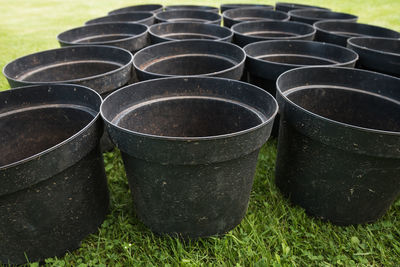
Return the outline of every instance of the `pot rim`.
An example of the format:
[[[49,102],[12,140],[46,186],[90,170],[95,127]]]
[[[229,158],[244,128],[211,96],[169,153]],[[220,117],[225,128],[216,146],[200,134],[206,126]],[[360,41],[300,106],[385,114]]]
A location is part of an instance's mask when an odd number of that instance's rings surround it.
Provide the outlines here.
[[[322,42],[318,42],[307,40],[268,40],[266,41],[262,41],[249,44],[242,48],[246,53],[246,57],[250,58],[250,59],[260,63],[268,62],[268,64],[280,66],[295,67],[297,67],[295,68],[307,66],[307,65],[296,64],[282,63],[266,60],[262,60],[253,56],[249,55],[248,54],[246,49],[249,49],[249,47],[254,46],[261,45],[267,43],[284,43],[282,42],[288,43],[292,43],[311,44],[322,47],[334,47],[338,49],[339,50],[347,51],[355,56],[355,58],[350,61],[345,62],[341,62],[333,64],[329,64],[319,65],[320,66],[327,66],[338,67],[344,65],[352,64],[356,62],[359,58],[359,55],[354,51],[348,48],[333,44],[329,43]]]
[[[299,3],[291,2],[276,2],[274,6],[279,5],[287,7],[295,7],[297,9],[308,9],[312,8],[315,9],[330,10],[329,8],[317,6],[315,5],[311,5]]]
[[[347,44],[358,49],[366,51],[370,51],[376,53],[387,56],[388,55],[398,57],[400,57],[400,53],[396,53],[385,51],[375,49],[364,46],[359,45],[354,43],[354,41],[362,39],[386,40],[391,41],[397,42],[396,41],[400,43],[400,38],[398,39],[394,38],[374,37],[352,37],[347,40]]]
[[[221,6],[219,7],[226,6],[232,6],[240,8],[250,7],[259,8],[266,8],[273,9],[274,7],[273,5],[258,3],[223,3],[219,5]],[[233,7],[232,9],[234,9]]]
[[[237,8],[231,9],[225,11],[222,15],[223,17],[231,20],[237,22],[245,22],[241,20],[237,20],[237,17],[231,17],[229,13],[239,10],[260,11],[268,11],[265,13],[276,14],[281,14],[286,16],[286,18],[282,19],[278,19],[266,18],[260,17],[260,20],[280,21],[287,21],[290,19],[290,15],[289,14],[285,12],[272,9],[265,7],[241,7]],[[258,20],[257,20],[255,21],[260,21]]]
[[[168,13],[177,12],[185,12],[189,11],[192,12],[196,12],[200,14],[214,14],[216,19],[212,20],[207,19],[204,23],[205,24],[214,24],[219,22],[222,20],[222,16],[218,13],[211,11],[207,10],[189,9],[173,9],[171,10],[167,10],[156,13],[154,17],[155,17],[156,21],[165,22],[171,22],[170,19],[160,18],[159,15]],[[187,17],[183,17],[183,19],[191,19],[193,18]]]
[[[103,119],[107,124],[111,125],[121,131],[138,136],[151,139],[159,140],[178,141],[182,142],[195,141],[201,141],[214,140],[234,137],[249,133],[263,127],[269,123],[274,119],[278,112],[278,104],[275,98],[271,94],[257,86],[243,82],[226,78],[216,77],[182,76],[173,76],[175,77],[170,77],[153,79],[139,82],[134,84],[129,85],[122,88],[113,92],[104,99],[100,107],[100,114]],[[151,134],[147,134],[127,129],[120,126],[112,122],[107,119],[103,112],[103,108],[108,98],[117,93],[121,90],[130,90],[130,87],[134,86],[158,81],[167,80],[167,81],[171,80],[192,79],[192,78],[196,79],[209,80],[217,80],[230,82],[239,83],[248,87],[252,87],[256,90],[268,95],[268,96],[273,102],[275,106],[275,109],[272,115],[264,121],[255,126],[251,127],[247,129],[232,133],[227,134],[207,136],[197,137],[187,137],[167,136],[163,136]]]
[[[342,20],[337,20],[331,19],[333,20],[324,20],[318,21],[313,24],[313,27],[318,31],[323,32],[330,35],[339,36],[347,38],[354,38],[352,37],[348,37],[347,35],[334,33],[331,31],[321,28],[321,25],[326,24],[332,24],[336,23],[345,24],[356,24],[366,29],[371,29],[382,30],[394,33],[398,33],[400,39],[400,33],[394,30],[387,28],[375,25],[363,23],[354,22]],[[349,31],[352,33],[360,33],[357,31]],[[389,38],[387,37],[381,37],[384,38]],[[370,37],[375,37],[371,35]],[[367,37],[369,36],[364,36]]]
[[[207,5],[185,4],[179,5],[181,4],[175,4],[171,5],[167,5],[164,7],[165,11],[174,10],[202,10],[206,11],[219,12],[219,8],[214,6]]]
[[[68,138],[57,144],[47,149],[40,151],[40,152],[20,160],[1,166],[0,165],[0,170],[8,169],[25,163],[36,159],[57,149],[74,140],[94,124],[98,119],[100,115],[100,106],[98,111],[94,110],[92,111],[96,111],[96,115],[81,129],[77,132]],[[35,88],[43,86],[44,87],[51,87],[47,89],[49,90],[53,86],[57,88],[66,86],[73,90],[77,87],[87,90],[94,94],[100,101],[102,104],[102,99],[99,93],[92,89],[88,87],[80,85],[74,84],[55,83],[53,84],[44,84],[24,86],[20,87],[14,88],[9,89],[2,92],[18,90],[28,90],[31,88]]]
[[[221,74],[232,70],[245,63],[246,58],[246,54],[244,50],[242,48],[235,44],[217,40],[207,40],[193,39],[190,39],[186,40],[178,40],[170,41],[159,43],[149,46],[146,47],[136,53],[133,57],[133,65],[135,69],[137,69],[146,74],[151,75],[163,76],[163,78],[174,77],[194,77],[205,76],[207,77]],[[196,75],[179,75],[163,74],[151,72],[144,70],[137,66],[136,62],[135,64],[135,59],[139,53],[144,53],[148,49],[152,48],[156,46],[167,45],[171,43],[180,43],[185,42],[207,42],[211,44],[214,44],[229,45],[233,46],[241,51],[243,56],[242,60],[233,66],[229,68],[219,71],[215,72]]]
[[[131,5],[119,8],[112,10],[107,13],[109,15],[120,14],[124,13],[137,12],[149,12],[153,13],[157,11],[157,10],[161,8],[162,10],[164,7],[164,6],[160,4],[140,4],[136,5]],[[137,11],[131,10],[133,11],[120,12],[118,11],[122,11],[122,10],[131,8],[136,7],[143,7],[145,6],[149,6],[158,7],[153,10],[149,11]],[[118,13],[113,13],[116,12]]]
[[[304,37],[308,37],[316,34],[316,29],[311,25],[306,23],[295,21],[287,21],[267,20],[258,20],[256,21],[245,21],[235,24],[231,27],[231,31],[236,35],[243,36],[241,37],[260,38],[269,38],[267,37],[257,37],[245,34],[245,33],[237,31],[236,28],[242,25],[250,24],[265,23],[276,23],[293,24],[297,24],[303,26],[308,27],[313,30],[311,33],[304,34],[291,37],[273,37],[277,40],[292,40],[292,39],[296,40],[297,38]],[[262,41],[257,41],[260,42]]]
[[[349,20],[358,19],[358,16],[349,13],[330,11],[332,10],[327,10],[315,8],[307,8],[303,9],[297,9],[289,11],[288,13],[290,16],[291,17],[307,19],[317,19],[318,21],[333,20],[339,20],[344,21]],[[323,13],[332,13],[336,15],[344,15],[348,17],[346,18],[341,19],[339,18],[334,19],[332,18],[323,18],[312,16],[307,16],[300,14],[296,14],[299,13],[306,12],[309,11],[313,11]]]
[[[110,25],[130,25],[134,26],[145,27],[145,31],[141,33],[128,37],[109,41],[99,42],[84,43],[81,45],[90,45],[88,44],[98,45],[109,44],[111,45],[118,42],[133,40],[144,36],[148,33],[149,28],[147,25],[139,23],[129,22],[101,22],[103,23],[98,23],[86,25],[70,29],[63,32],[57,35],[57,39],[60,43],[77,46],[82,44],[69,41],[62,40],[62,36],[60,39],[60,36],[71,32],[79,29],[92,27],[92,28]]]
[[[130,11],[132,12],[121,13],[108,15],[100,17],[97,17],[86,21],[84,25],[92,25],[104,23],[138,23],[143,24],[142,22],[149,19],[154,18],[154,13],[153,13],[149,11]],[[120,15],[124,15],[125,14],[140,14],[151,15],[149,16],[139,20],[133,21],[110,21],[92,22],[93,21],[109,17],[115,17]]]
[[[82,82],[109,75],[116,73],[130,66],[133,62],[133,55],[127,50],[119,47],[104,45],[80,45],[78,46],[71,46],[52,49],[42,51],[29,54],[18,58],[8,63],[3,67],[2,72],[5,77],[17,83],[26,83],[32,85],[38,85],[67,84],[79,82]],[[114,70],[99,74],[87,77],[67,80],[61,81],[47,81],[43,82],[33,81],[28,81],[20,80],[10,76],[5,72],[7,67],[19,60],[30,57],[34,55],[43,54],[54,51],[66,50],[71,49],[83,49],[88,48],[92,48],[103,49],[101,48],[120,50],[126,54],[130,54],[130,58],[129,62],[125,64]]]
[[[177,41],[177,39],[176,39],[165,37],[156,33],[154,33],[154,28],[158,27],[156,26],[161,26],[175,24],[185,24],[198,25],[203,28],[203,26],[200,25],[205,25],[204,27],[212,27],[216,29],[219,28],[223,30],[226,30],[227,34],[229,32],[230,34],[226,36],[222,37],[221,37],[216,36],[219,38],[212,41],[221,41],[225,39],[233,37],[233,33],[232,30],[227,27],[213,24],[206,23],[192,22],[161,22],[163,23],[159,23],[151,25],[148,30],[149,34],[155,36],[159,38],[162,38],[169,41]],[[196,40],[198,39],[194,38],[190,40]],[[185,40],[189,40],[191,39],[187,39]]]
[[[369,73],[369,75],[381,75],[391,79],[397,79],[400,83],[400,79],[389,75],[376,72],[359,69],[339,67],[323,66],[307,66],[304,67],[293,69],[286,71],[279,76],[276,82],[277,94],[279,94],[285,101],[287,103],[299,110],[320,120],[341,127],[349,128],[357,131],[364,132],[379,134],[398,136],[400,137],[400,131],[389,131],[363,127],[357,126],[350,124],[337,121],[320,115],[312,112],[306,109],[289,99],[286,95],[281,92],[279,85],[279,81],[286,75],[293,71],[304,70],[316,70],[324,68],[338,69],[349,70],[353,72],[360,72]],[[355,90],[364,93],[364,91],[359,89]],[[398,102],[400,105],[400,101],[393,100],[391,101]],[[383,96],[378,94],[380,98]],[[307,86],[313,86],[312,84]]]

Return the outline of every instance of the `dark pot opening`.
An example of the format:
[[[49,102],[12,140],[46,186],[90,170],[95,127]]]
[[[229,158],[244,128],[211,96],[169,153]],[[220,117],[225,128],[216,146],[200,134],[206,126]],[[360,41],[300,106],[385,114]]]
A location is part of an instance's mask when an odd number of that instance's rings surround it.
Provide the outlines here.
[[[69,107],[62,107],[62,104],[55,107],[49,106],[42,106],[38,109],[30,108],[26,110],[17,110],[14,112],[0,116],[0,144],[2,144],[0,152],[2,156],[0,159],[0,167],[23,159],[34,155],[52,147],[61,142],[67,139],[79,131],[93,119],[93,115],[88,110],[76,109],[72,109]],[[36,120],[40,117],[40,123]]]
[[[158,43],[173,40],[199,39],[206,40],[212,40],[231,41],[233,34],[231,30],[225,27],[221,27],[218,25],[199,23],[160,23],[153,26],[149,28],[149,32],[152,43]]]
[[[243,71],[245,57],[245,53],[240,47],[226,42],[205,40],[185,40],[181,41],[176,41],[166,42],[147,47],[134,55],[134,65],[137,71],[140,80],[145,80],[151,78],[156,78],[177,75],[204,75],[217,76],[235,79],[240,79]]]
[[[287,94],[287,98],[308,111],[329,119],[335,121],[364,128],[387,131],[400,132],[400,105],[393,100],[371,93],[366,93],[355,89],[331,87],[327,86],[292,89]]]
[[[121,67],[122,65],[113,62],[99,61],[82,61],[76,60],[71,62],[68,64],[62,64],[46,65],[36,69],[34,71],[30,71],[23,74],[19,77],[20,80],[28,82],[46,82],[50,80],[55,82],[75,79],[79,79],[102,74],[108,72],[113,71]]]
[[[316,9],[296,9],[298,10],[293,10],[288,13],[290,16],[290,20],[303,22],[305,23],[312,24],[318,21],[325,20],[336,20],[352,22],[356,22],[358,18],[357,16],[350,14],[337,12],[333,12],[328,10]]]
[[[389,38],[369,37],[354,37],[347,40],[347,47],[353,50],[359,54],[359,60],[357,63],[356,67],[380,72],[383,73],[398,77],[400,77],[400,39]]]
[[[116,119],[118,126],[141,133],[162,136],[185,137],[200,137],[222,135],[242,131],[254,127],[262,122],[257,111],[234,102],[227,101],[222,99],[204,98],[177,97],[173,98],[158,99],[146,105],[141,104],[136,107],[132,107],[131,111]]]
[[[93,19],[90,20],[85,23],[85,25],[89,25],[94,24],[112,22],[132,22],[141,23],[149,26],[153,24],[154,22],[154,14],[150,12],[131,12],[129,13],[125,13],[110,15]]]
[[[308,5],[296,3],[281,2],[277,2],[275,5],[275,9],[280,11],[287,12],[297,9],[308,9],[312,8],[313,9],[330,10],[329,8],[320,7],[318,6]]]
[[[217,72],[233,67],[235,63],[228,59],[215,56],[199,55],[187,55],[183,56],[179,56],[172,58],[165,59],[157,62],[154,62],[148,65],[144,66],[143,70],[145,71],[162,74],[169,75],[199,75],[208,73]],[[197,62],[194,66],[193,62]]]
[[[156,14],[155,17],[158,22],[187,22],[208,23],[215,24],[219,25],[221,21],[221,16],[215,12],[198,10],[188,10],[182,9],[180,10],[170,10],[161,12]]]
[[[162,11],[163,7],[162,5],[158,4],[150,4],[146,5],[137,5],[120,8],[109,12],[109,15],[126,13],[139,11],[140,12],[152,12],[154,13]]]

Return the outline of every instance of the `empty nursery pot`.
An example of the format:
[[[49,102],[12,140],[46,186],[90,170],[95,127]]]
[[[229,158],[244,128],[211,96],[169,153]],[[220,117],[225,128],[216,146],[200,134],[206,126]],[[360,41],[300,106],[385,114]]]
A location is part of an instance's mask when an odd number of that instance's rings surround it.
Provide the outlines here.
[[[221,13],[225,12],[227,10],[239,8],[265,8],[273,10],[274,8],[275,7],[271,5],[257,4],[221,4],[220,7]]]
[[[0,151],[2,156],[0,160],[0,248],[0,264],[21,264],[34,261],[41,261],[49,257],[60,256],[79,247],[81,242],[88,234],[96,232],[105,218],[109,203],[107,184],[102,157],[99,147],[99,140],[103,130],[103,126],[99,113],[101,98],[95,91],[85,87],[74,85],[37,85],[0,92]]]
[[[212,24],[221,25],[221,16],[215,12],[198,10],[170,10],[168,11],[159,12],[155,16],[157,23],[164,22],[192,22]]]
[[[228,28],[212,24],[196,23],[183,22],[183,23],[178,22],[174,22],[170,23],[162,23],[156,24],[150,27],[149,30],[150,39],[152,44],[175,40],[194,39],[205,39],[223,41],[231,42],[233,34],[231,30]]]
[[[126,13],[110,15],[93,19],[90,20],[85,23],[85,25],[88,25],[101,23],[120,22],[120,23],[125,22],[129,22],[145,24],[145,25],[149,26],[153,25],[155,21],[154,14],[155,13],[147,12],[128,12],[130,13]]]
[[[254,21],[250,22],[244,22],[233,25],[231,29],[234,34],[234,43],[242,47],[248,44],[261,41],[274,40],[313,40],[316,30],[311,25],[303,23],[290,21]]]
[[[246,21],[268,20],[285,21],[289,20],[289,15],[283,12],[271,10],[267,8],[238,8],[236,9],[232,9],[228,10],[223,13],[223,20],[224,26],[229,27],[229,28],[238,23]]]
[[[359,60],[357,63],[356,67],[379,72],[395,76],[400,78],[400,40],[398,39],[370,37],[355,37],[348,39],[347,47],[353,50],[359,54]]]
[[[80,84],[91,88],[102,94],[112,91],[126,84],[132,78],[132,64],[133,56],[129,51],[116,47],[92,45],[83,45],[81,46],[67,47],[43,51],[25,56],[17,59],[9,63],[4,67],[3,72],[11,87],[16,87],[25,85],[67,83]]]
[[[317,6],[309,5],[294,3],[281,2],[277,2],[275,5],[275,8],[277,11],[288,12],[292,10],[301,9],[318,9],[325,10],[329,10],[331,9]]]
[[[264,89],[275,96],[276,94],[276,80],[281,74],[288,70],[304,66],[313,65],[331,65],[343,67],[354,67],[358,58],[357,54],[349,49],[340,46],[329,44],[309,41],[295,40],[277,40],[273,41],[267,41],[259,42],[247,45],[244,49],[246,53],[246,69],[248,82]],[[276,119],[272,133],[272,137],[277,137],[279,129],[279,121]]]
[[[277,100],[279,104],[281,117],[276,166],[276,184],[284,195],[290,198],[292,202],[304,208],[309,215],[340,225],[362,224],[375,221],[383,215],[400,194],[400,93],[399,95],[400,79],[379,73],[347,68],[319,67],[307,67],[287,71],[277,79]]]
[[[223,234],[237,226],[245,215],[247,208],[259,150],[269,137],[274,117],[277,111],[277,105],[273,97],[264,91],[252,85],[228,79],[204,77],[175,77],[148,81],[134,84],[117,91],[106,98],[101,108],[101,113],[105,121],[112,140],[121,151],[136,210],[136,214],[143,223],[156,233],[178,235],[184,238],[195,238]]]
[[[238,80],[242,77],[246,54],[240,47],[233,44],[225,42],[208,40],[182,40],[180,41],[174,41],[166,42],[150,46],[141,50],[135,54],[133,61],[134,66],[139,80],[144,80],[174,76],[206,76],[223,77]]]
[[[166,6],[165,9],[166,11],[173,10],[185,10],[189,9],[194,10],[208,11],[218,13],[219,11],[220,10],[216,7],[210,6],[192,5],[168,5],[170,6]]]
[[[249,82],[265,89],[273,95],[276,93],[276,80],[281,74],[288,70],[304,66],[315,65],[331,65],[343,67],[354,67],[358,58],[358,54],[349,49],[332,44],[300,40],[273,40],[271,41],[264,41],[250,44],[244,47],[247,56],[246,63],[246,69],[249,74]]]
[[[350,14],[345,13],[333,12],[328,10],[316,9],[296,9],[298,10],[293,10],[288,13],[290,16],[290,20],[294,21],[305,22],[303,23],[313,24],[318,21],[327,20],[337,20],[351,22],[356,22],[358,18],[357,16]]]
[[[126,49],[132,52],[135,52],[150,44],[150,40],[148,34],[148,28],[145,24],[131,23],[102,23],[98,24],[88,25],[68,30],[58,35],[57,38],[61,46],[88,45],[92,44],[97,45],[107,45],[114,46]]]
[[[157,13],[163,10],[163,6],[159,4],[146,4],[144,5],[136,5],[120,8],[109,12],[108,15],[120,14],[124,13],[137,12],[148,12]]]
[[[360,36],[369,37],[367,36],[375,37],[400,38],[400,33],[389,29],[377,26],[352,22],[334,21],[320,21],[313,24],[317,31],[315,39],[320,42],[326,42],[335,44],[343,46],[347,46],[347,39],[356,36]]]

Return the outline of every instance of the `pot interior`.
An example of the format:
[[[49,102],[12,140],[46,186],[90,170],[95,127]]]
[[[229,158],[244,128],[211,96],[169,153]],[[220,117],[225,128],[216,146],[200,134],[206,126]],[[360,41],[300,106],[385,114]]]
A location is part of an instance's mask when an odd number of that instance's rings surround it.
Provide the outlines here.
[[[103,34],[99,35],[87,36],[74,40],[74,43],[85,43],[85,44],[89,43],[100,42],[104,42],[118,40],[128,38],[135,36],[134,34],[125,34],[120,33],[116,34]]]
[[[225,70],[235,66],[237,63],[227,58],[215,55],[193,54],[184,54],[182,55],[177,55],[170,57],[164,57],[151,62],[141,68],[145,71],[159,74],[170,75],[198,75],[217,72]]]
[[[196,33],[180,32],[176,32],[174,33],[164,34],[160,35],[165,38],[168,38],[176,40],[195,39],[211,40],[215,40],[219,38],[210,34],[200,33]]]
[[[365,49],[369,49],[396,54],[400,55],[400,41],[399,39],[367,38],[361,38],[357,39],[352,39],[351,42],[352,43],[361,47]]]
[[[250,32],[246,32],[245,34],[250,36],[259,37],[267,37],[265,38],[274,37],[292,37],[300,35],[298,34],[289,32],[277,31],[252,31]]]
[[[206,19],[194,18],[171,18],[166,20],[169,22],[186,22],[203,23],[210,21]]]
[[[0,152],[2,156],[0,158],[0,167],[21,160],[39,153],[54,146],[67,139],[88,125],[93,118],[90,110],[72,108],[66,105],[55,104],[53,105],[45,105],[37,107],[29,107],[0,114]]]
[[[265,119],[262,114],[255,109],[243,104],[225,99],[209,97],[177,96],[175,97],[168,97],[151,100],[136,105],[123,112],[112,122],[123,128],[141,133],[160,136],[181,137],[202,137],[222,135],[242,131],[261,124]]]
[[[323,86],[317,86],[309,87],[303,86],[288,91],[284,94],[296,104],[313,113],[332,120],[355,126],[371,129],[396,132],[400,132],[400,102],[375,94],[351,88]]]
[[[74,60],[76,61],[59,62],[55,62],[51,64],[45,65],[41,65],[34,69],[30,69],[26,72],[17,77],[18,80],[30,82],[43,82],[54,81],[52,82],[61,81],[78,79],[103,74],[115,70],[121,67],[122,65],[115,62],[104,61],[96,60]]]
[[[338,62],[333,60],[316,56],[307,55],[293,54],[274,54],[270,55],[264,55],[256,58],[272,62],[287,64],[309,66],[316,65],[324,65],[337,64]]]

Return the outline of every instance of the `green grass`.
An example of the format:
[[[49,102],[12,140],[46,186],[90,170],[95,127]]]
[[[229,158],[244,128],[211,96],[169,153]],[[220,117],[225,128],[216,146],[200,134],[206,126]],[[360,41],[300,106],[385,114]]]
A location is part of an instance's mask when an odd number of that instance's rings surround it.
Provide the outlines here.
[[[276,152],[276,140],[270,140],[261,150],[248,212],[241,224],[222,238],[214,237],[192,241],[183,242],[174,238],[155,236],[136,218],[122,162],[118,152],[105,153],[105,164],[110,185],[111,208],[110,213],[97,234],[91,235],[82,242],[81,248],[62,257],[46,259],[46,263],[51,266],[94,266],[166,265],[173,266],[177,265],[268,266],[299,266],[316,265],[320,266],[355,265],[395,266],[400,264],[400,201],[396,202],[385,216],[374,224],[345,227],[340,227],[308,217],[303,210],[290,204],[275,188],[273,171]],[[81,1],[51,0],[29,1],[16,0],[1,2],[2,20],[0,27],[0,64],[2,68],[7,62],[24,55],[46,49],[59,47],[55,37],[59,32],[78,26],[88,19],[104,15],[110,10],[131,4],[148,3],[143,1],[130,2],[122,1],[91,0]],[[396,0],[387,1],[365,0],[348,1],[344,0],[330,1],[297,1],[299,2],[326,6],[338,11],[353,13],[359,16],[361,22],[385,26],[400,31],[400,1]],[[9,88],[5,78],[1,74],[0,83],[0,91]],[[206,5],[218,5],[219,2],[207,0],[200,3]],[[164,1],[163,4],[178,4],[184,1]],[[274,4],[272,0],[261,3]]]

